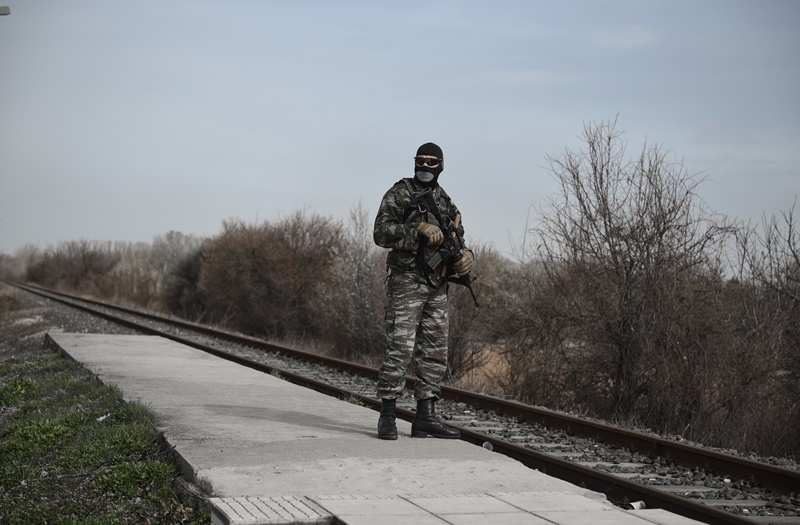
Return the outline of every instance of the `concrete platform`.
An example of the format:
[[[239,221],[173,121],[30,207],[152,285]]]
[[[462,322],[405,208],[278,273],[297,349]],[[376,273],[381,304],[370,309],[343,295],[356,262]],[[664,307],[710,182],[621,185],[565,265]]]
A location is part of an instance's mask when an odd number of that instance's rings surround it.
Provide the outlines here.
[[[180,457],[185,475],[213,494],[214,523],[235,524],[345,523],[349,525],[427,523],[466,525],[482,523],[629,524],[685,525],[698,522],[660,511],[625,511],[609,504],[603,496],[527,468],[516,461],[462,441],[410,438],[410,423],[398,420],[399,440],[385,441],[376,438],[377,412],[332,398],[159,337],[58,333],[47,335],[51,342],[95,373],[105,383],[120,387],[126,400],[140,401],[157,414],[159,428]]]

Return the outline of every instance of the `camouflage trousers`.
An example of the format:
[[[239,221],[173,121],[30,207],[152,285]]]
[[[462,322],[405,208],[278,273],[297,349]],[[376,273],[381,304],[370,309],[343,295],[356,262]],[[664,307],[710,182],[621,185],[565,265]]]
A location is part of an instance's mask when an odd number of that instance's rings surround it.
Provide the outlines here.
[[[411,363],[416,382],[414,395],[416,399],[438,398],[440,393],[440,382],[447,368],[448,330],[447,285],[437,288],[430,287],[422,277],[412,272],[392,272],[388,280],[388,301],[385,318],[385,325],[387,340],[383,362],[380,369],[377,391],[378,398],[397,398],[404,388],[406,371]]]

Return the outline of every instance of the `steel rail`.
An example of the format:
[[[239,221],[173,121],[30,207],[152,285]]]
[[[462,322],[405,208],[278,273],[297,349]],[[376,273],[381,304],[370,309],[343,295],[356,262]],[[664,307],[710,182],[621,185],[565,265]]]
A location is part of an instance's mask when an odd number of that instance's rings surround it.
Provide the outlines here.
[[[98,300],[79,296],[49,289],[28,283],[22,283],[14,280],[0,279],[6,283],[31,292],[60,297],[71,300],[77,300],[90,304],[118,311],[197,332],[234,343],[249,346],[271,352],[277,352],[298,358],[326,365],[335,368],[352,372],[373,379],[377,379],[379,371],[370,367],[277,344],[253,337],[226,331],[206,325],[113,304]]]
[[[716,474],[743,480],[778,492],[787,493],[800,491],[800,471],[783,468],[749,459],[686,444],[660,437],[620,428],[559,413],[540,407],[532,407],[518,402],[479,395],[452,387],[447,387],[445,398],[460,401],[485,410],[490,410],[531,423],[537,423],[550,428],[557,428],[577,436],[589,438],[610,445],[635,451],[651,458],[659,457],[668,462],[687,467],[700,467]]]
[[[800,473],[747,459],[707,450],[554,412],[550,410],[443,386],[443,397],[455,401],[461,401],[485,410],[490,410],[530,422],[562,429],[574,434],[668,458],[677,463],[681,461],[711,469],[713,465],[733,465],[746,474],[740,477],[765,485],[764,479],[783,488],[777,491],[792,492],[800,485]],[[459,426],[463,440],[476,444],[491,443],[495,451],[513,458],[530,467],[589,489],[602,492],[613,501],[647,500],[650,507],[663,509],[711,524],[753,524],[751,520],[648,486],[639,484],[610,474],[549,455]],[[205,326],[173,319],[12,281],[3,280],[9,284],[139,331],[163,337],[265,373],[279,373],[281,377],[291,382],[332,396],[356,398],[374,409],[380,409],[380,401],[288,371],[279,369],[176,335],[150,327],[74,302],[76,300],[179,326],[238,343],[293,355],[300,358],[376,377],[375,369],[270,343],[257,339],[221,331]],[[415,412],[399,408],[395,411],[401,419],[412,421]],[[56,344],[48,336],[47,341],[50,346]],[[732,467],[725,474],[736,475]]]

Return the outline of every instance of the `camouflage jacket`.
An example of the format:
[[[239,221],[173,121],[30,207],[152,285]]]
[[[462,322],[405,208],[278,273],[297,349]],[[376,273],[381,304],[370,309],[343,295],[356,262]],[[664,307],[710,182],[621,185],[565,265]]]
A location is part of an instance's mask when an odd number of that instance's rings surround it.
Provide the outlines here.
[[[387,256],[387,267],[401,271],[412,271],[422,274],[422,269],[417,257],[420,244],[418,228],[423,221],[440,226],[433,213],[426,210],[424,205],[412,206],[412,194],[402,179],[386,192],[381,202],[374,224],[373,239],[377,245],[391,250]],[[436,187],[433,193],[444,220],[453,222],[460,213],[458,209],[447,194],[441,187]],[[457,233],[462,242],[464,233],[463,223],[459,222]],[[432,255],[437,249],[426,247],[426,259]],[[422,190],[412,179],[411,183],[415,193]]]

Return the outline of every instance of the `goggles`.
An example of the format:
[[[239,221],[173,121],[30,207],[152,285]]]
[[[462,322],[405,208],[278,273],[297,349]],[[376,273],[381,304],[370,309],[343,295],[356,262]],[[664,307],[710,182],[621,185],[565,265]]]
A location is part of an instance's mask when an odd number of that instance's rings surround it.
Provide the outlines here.
[[[439,165],[442,159],[438,158],[413,157],[417,166],[425,166],[434,167]]]

